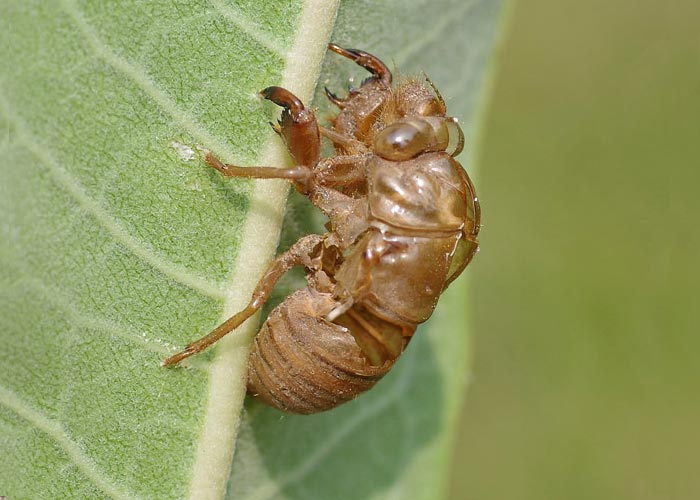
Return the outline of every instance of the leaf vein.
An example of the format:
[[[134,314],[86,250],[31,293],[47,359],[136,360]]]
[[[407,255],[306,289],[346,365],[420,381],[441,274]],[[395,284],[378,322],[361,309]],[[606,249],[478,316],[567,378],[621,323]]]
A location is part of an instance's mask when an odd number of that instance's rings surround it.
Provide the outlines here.
[[[77,28],[97,56],[136,84],[166,113],[185,130],[204,146],[223,156],[233,163],[244,163],[241,158],[237,158],[229,146],[210,133],[179,107],[165,91],[158,87],[146,70],[118,55],[101,39],[79,10],[73,0],[61,0],[65,11],[72,19]]]
[[[169,345],[158,340],[150,340],[144,335],[139,335],[136,331],[107,319],[87,314],[73,306],[77,301],[68,297],[66,291],[57,291],[32,276],[26,266],[17,266],[18,270],[22,273],[24,278],[21,282],[22,291],[32,290],[42,296],[42,303],[51,305],[63,311],[72,319],[74,324],[89,329],[103,332],[141,346],[147,351],[163,357],[171,355],[174,351]],[[197,359],[190,359],[183,362],[183,366],[201,369],[205,369],[207,363]]]
[[[16,128],[16,139],[42,162],[53,176],[87,213],[91,214],[117,241],[143,261],[170,278],[185,286],[198,291],[206,296],[222,300],[227,297],[227,293],[219,286],[192,274],[179,266],[168,262],[161,256],[154,253],[139,240],[133,236],[115,219],[108,214],[101,205],[92,199],[73,176],[53,159],[53,155],[31,135],[19,118],[9,108],[4,97],[0,97],[0,109],[8,121],[12,122]]]
[[[273,38],[271,34],[260,28],[252,21],[233,5],[227,5],[221,0],[210,0],[210,2],[219,14],[235,25],[254,40],[283,59],[285,59],[287,51],[284,46],[281,40]]]
[[[84,473],[87,478],[91,480],[93,484],[113,499],[122,499],[126,500],[139,498],[131,492],[125,491],[115,484],[92,460],[70,436],[61,424],[47,417],[17,396],[14,392],[0,384],[0,404],[19,416],[52,439],[66,454],[75,466]]]

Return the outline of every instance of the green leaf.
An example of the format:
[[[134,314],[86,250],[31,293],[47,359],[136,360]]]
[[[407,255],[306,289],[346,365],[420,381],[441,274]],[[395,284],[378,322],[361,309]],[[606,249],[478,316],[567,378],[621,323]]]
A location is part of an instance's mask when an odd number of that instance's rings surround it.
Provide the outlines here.
[[[255,92],[269,85],[284,85],[309,102],[336,13],[337,3],[318,0],[271,2],[266,8],[253,1],[170,2],[14,1],[0,5],[0,150],[2,181],[0,185],[0,341],[0,454],[0,494],[12,498],[221,498],[228,478],[245,389],[245,361],[254,321],[181,369],[162,369],[159,361],[242,307],[275,250],[287,191],[285,183],[226,181],[200,161],[200,149],[210,149],[224,160],[244,164],[283,165],[287,155],[267,124],[277,109],[258,100]],[[405,358],[376,390],[339,410],[314,417],[283,417],[273,410],[252,404],[245,412],[228,497],[368,498],[411,491],[414,498],[433,498],[443,486],[450,437],[467,364],[461,281],[456,283],[428,328],[423,328]],[[366,49],[397,63],[408,75],[425,69],[442,90],[453,112],[470,126],[494,30],[497,2],[386,2],[379,6],[352,0],[342,5],[334,40]],[[351,64],[330,58],[324,69],[332,88],[341,87],[350,72],[364,78]]]

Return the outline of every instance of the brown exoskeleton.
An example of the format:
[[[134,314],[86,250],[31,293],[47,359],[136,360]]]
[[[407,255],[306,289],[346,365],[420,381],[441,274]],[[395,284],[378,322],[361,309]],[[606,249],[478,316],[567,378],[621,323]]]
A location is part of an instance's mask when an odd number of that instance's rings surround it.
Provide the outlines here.
[[[328,97],[340,110],[329,129],[318,126],[313,110],[307,109],[297,97],[281,87],[266,87],[260,95],[284,108],[277,130],[284,140],[296,166],[290,168],[242,167],[224,164],[209,153],[205,161],[228,177],[287,179],[329,218],[327,234],[302,236],[290,249],[277,257],[259,282],[247,307],[205,336],[163,362],[169,366],[203,350],[250,318],[265,303],[278,279],[294,265],[306,267],[308,286],[290,295],[272,311],[255,338],[248,371],[248,393],[285,412],[307,414],[332,409],[369,389],[390,369],[406,347],[418,324],[428,320],[442,291],[465,269],[477,250],[477,237],[480,227],[480,211],[473,184],[454,157],[463,149],[463,135],[455,119],[446,116],[445,102],[430,81],[409,80],[392,88],[392,75],[383,62],[368,53],[331,44],[328,49],[356,62],[373,74],[343,100],[326,90]],[[320,158],[320,135],[330,139],[338,155],[328,158]]]

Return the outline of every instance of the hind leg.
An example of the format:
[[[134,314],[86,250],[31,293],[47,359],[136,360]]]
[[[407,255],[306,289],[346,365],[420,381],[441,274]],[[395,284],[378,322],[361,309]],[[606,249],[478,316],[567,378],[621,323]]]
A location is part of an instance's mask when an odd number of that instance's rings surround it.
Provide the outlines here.
[[[286,252],[278,256],[272,263],[263,277],[259,281],[248,305],[242,310],[224,322],[207,335],[191,343],[182,351],[164,360],[162,365],[174,365],[191,356],[201,352],[235,329],[252,316],[264,305],[277,281],[290,269],[296,265],[313,266],[312,260],[321,250],[319,246],[323,243],[325,237],[320,235],[310,235],[300,239]]]

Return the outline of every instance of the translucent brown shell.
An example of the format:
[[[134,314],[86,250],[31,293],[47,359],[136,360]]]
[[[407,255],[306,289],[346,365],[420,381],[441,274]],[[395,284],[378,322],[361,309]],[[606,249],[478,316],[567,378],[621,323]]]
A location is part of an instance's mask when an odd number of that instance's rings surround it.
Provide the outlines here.
[[[328,97],[340,110],[327,129],[319,125],[312,111],[290,92],[280,87],[267,87],[260,94],[283,108],[277,129],[296,165],[290,168],[244,167],[224,164],[209,153],[205,161],[228,177],[287,179],[329,218],[327,234],[302,236],[288,251],[278,256],[259,282],[247,307],[211,332],[163,362],[170,366],[207,348],[260,310],[278,279],[294,265],[305,266],[308,286],[288,296],[269,316],[254,339],[247,378],[249,394],[284,412],[309,414],[331,409],[370,389],[394,364],[406,347],[418,325],[430,317],[442,292],[466,267],[477,251],[481,212],[472,182],[455,158],[465,143],[457,121],[447,116],[445,102],[430,80],[409,80],[392,87],[392,74],[383,62],[371,54],[330,44],[329,49],[367,69],[372,75],[343,99],[326,90]],[[321,159],[321,136],[331,140],[337,155]]]

